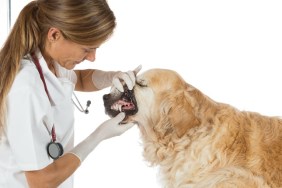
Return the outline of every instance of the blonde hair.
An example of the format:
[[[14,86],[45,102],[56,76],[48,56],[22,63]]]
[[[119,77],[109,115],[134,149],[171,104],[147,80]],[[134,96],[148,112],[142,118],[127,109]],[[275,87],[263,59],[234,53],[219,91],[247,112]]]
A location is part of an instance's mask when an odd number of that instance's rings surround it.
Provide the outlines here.
[[[104,41],[111,36],[116,25],[115,18],[113,13],[105,0],[39,0],[31,2],[24,7],[20,13],[11,31],[0,52],[0,136],[2,135],[6,120],[6,102],[7,96],[20,67],[20,61],[25,55],[34,52],[38,48],[43,52],[45,45],[45,40],[49,29],[52,27],[58,28],[66,39],[79,44],[86,45],[92,45],[99,41]]]

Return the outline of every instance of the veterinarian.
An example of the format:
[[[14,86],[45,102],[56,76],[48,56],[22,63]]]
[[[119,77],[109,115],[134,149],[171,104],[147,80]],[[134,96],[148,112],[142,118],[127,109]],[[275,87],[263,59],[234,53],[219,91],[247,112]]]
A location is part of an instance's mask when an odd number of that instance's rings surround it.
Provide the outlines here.
[[[142,68],[138,66],[137,70],[125,72],[109,72],[91,69],[85,70],[74,70],[75,66],[85,60],[93,62],[96,57],[96,51],[112,34],[116,25],[115,17],[105,0],[37,0],[29,3],[22,10],[0,52],[0,131],[1,135],[0,148],[0,188],[21,188],[25,187],[38,188],[73,187],[73,179],[72,175],[88,155],[103,140],[120,135],[133,126],[133,124],[119,124],[125,117],[125,113],[120,113],[114,118],[107,120],[103,123],[83,141],[74,147],[74,108],[72,97],[74,90],[91,92],[103,89],[113,84],[116,89],[123,91],[122,83],[125,83],[131,90],[135,83],[135,74]]]

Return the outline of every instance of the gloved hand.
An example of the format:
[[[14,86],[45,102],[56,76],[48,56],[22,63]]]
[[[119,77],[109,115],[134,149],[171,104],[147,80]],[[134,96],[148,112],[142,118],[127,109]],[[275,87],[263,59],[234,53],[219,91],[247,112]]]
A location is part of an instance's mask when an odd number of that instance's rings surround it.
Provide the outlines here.
[[[140,65],[132,71],[122,72],[117,73],[119,74],[114,75],[112,83],[116,89],[117,88],[120,92],[124,92],[122,81],[124,81],[127,86],[129,90],[132,90],[134,86],[136,81],[136,77],[137,73],[141,70],[142,66]]]
[[[103,123],[92,133],[84,140],[72,149],[69,153],[73,153],[75,155],[79,158],[82,163],[84,160],[88,155],[88,154],[92,152],[100,142],[107,139],[115,136],[119,136],[132,127],[133,127],[134,123],[122,124],[119,123],[124,119],[125,115],[126,114],[122,112],[115,117],[106,121]]]
[[[99,70],[95,70],[93,74],[92,75],[92,79],[93,83],[97,89],[103,89],[112,85],[113,84],[119,91],[124,92],[122,81],[124,81],[127,86],[130,89],[128,90],[132,90],[135,84],[136,78],[137,73],[141,70],[142,66],[140,65],[132,71],[123,72],[119,71],[115,72],[116,71],[107,71],[109,72]]]
[[[121,124],[122,120],[125,118],[125,114],[126,113],[122,112],[115,117],[106,121],[99,126],[96,130],[96,132],[98,132],[102,140],[106,140],[106,139],[121,135],[129,129],[134,126],[134,123]]]

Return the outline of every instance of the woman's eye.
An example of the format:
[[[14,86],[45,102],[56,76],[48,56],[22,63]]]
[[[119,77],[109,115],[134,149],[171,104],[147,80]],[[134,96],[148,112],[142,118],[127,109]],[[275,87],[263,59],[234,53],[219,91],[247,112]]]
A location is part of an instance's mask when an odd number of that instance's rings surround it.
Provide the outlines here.
[[[93,51],[96,51],[97,48],[85,48],[83,49],[85,53],[89,53]]]
[[[86,53],[89,53],[91,51],[88,49],[84,49],[85,54]]]

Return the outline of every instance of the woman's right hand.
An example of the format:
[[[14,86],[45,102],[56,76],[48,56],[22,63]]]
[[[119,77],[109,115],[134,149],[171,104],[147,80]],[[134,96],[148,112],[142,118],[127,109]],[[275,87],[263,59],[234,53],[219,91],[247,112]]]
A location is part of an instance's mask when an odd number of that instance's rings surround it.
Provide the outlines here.
[[[107,120],[103,123],[93,132],[84,140],[81,142],[70,151],[70,153],[72,153],[77,156],[80,160],[82,162],[87,157],[89,153],[91,153],[100,142],[106,139],[113,137],[118,136],[122,134],[132,127],[133,127],[134,123],[122,124],[120,124],[124,118],[126,114],[122,112],[115,117],[111,119]]]
[[[134,126],[134,123],[121,124],[122,120],[125,118],[125,114],[126,113],[122,112],[115,117],[106,121],[99,126],[96,130],[95,132],[97,132],[99,138],[100,137],[102,139],[101,141],[109,138],[122,135],[125,132],[129,129]]]

